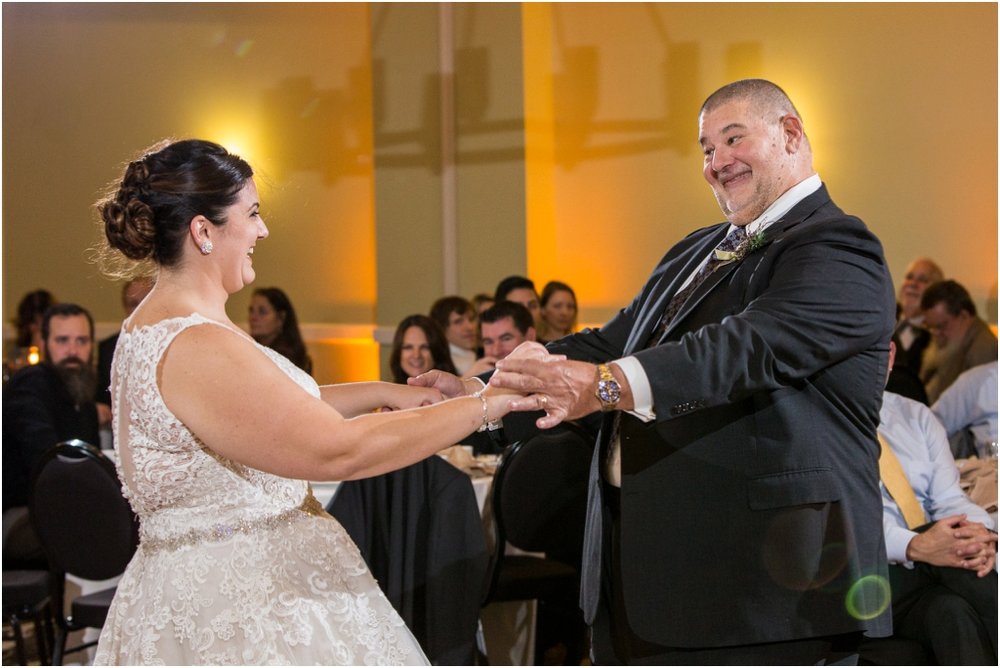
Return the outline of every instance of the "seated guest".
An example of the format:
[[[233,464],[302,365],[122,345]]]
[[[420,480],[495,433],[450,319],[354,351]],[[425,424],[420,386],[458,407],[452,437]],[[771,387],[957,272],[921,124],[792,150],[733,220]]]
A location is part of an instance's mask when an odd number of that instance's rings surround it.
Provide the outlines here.
[[[19,303],[16,317],[13,323],[16,330],[16,336],[14,344],[8,352],[7,358],[4,362],[5,366],[5,378],[27,364],[37,362],[28,360],[29,349],[33,347],[37,349],[41,349],[41,323],[44,312],[51,306],[57,302],[49,291],[40,289],[27,293]]]
[[[499,301],[485,311],[480,317],[485,358],[494,363],[504,358],[523,342],[536,340],[536,332],[531,315],[527,308],[518,303],[509,301]]]
[[[99,426],[95,401],[96,373],[93,367],[93,320],[86,310],[74,304],[57,304],[45,311],[41,324],[42,363],[20,369],[3,387],[2,425],[3,513],[3,562],[5,568],[14,568],[13,563],[37,563],[45,557],[28,517],[27,507],[33,472],[42,455],[58,442],[76,438],[95,445],[99,444]]]
[[[540,308],[542,327],[538,334],[539,342],[546,343],[574,333],[577,325],[578,308],[575,292],[568,284],[557,281],[550,281],[543,289],[540,300]]]
[[[460,376],[470,372],[477,359],[477,351],[476,312],[471,303],[461,296],[447,296],[439,299],[431,306],[429,315],[440,327],[447,340],[451,359]]]
[[[942,394],[930,409],[944,426],[949,438],[953,455],[957,458],[966,457],[975,454],[982,458],[991,455],[982,445],[997,441],[998,385],[998,362],[993,362],[977,366],[963,372]]]
[[[994,523],[986,511],[972,502],[959,488],[959,475],[943,428],[926,406],[886,391],[883,397],[878,433],[884,451],[879,463],[882,474],[883,522],[892,596],[894,636],[917,641],[942,665],[997,665],[997,611],[996,536]]]
[[[98,382],[96,398],[101,425],[109,424],[111,400],[110,395],[111,370],[114,352],[120,333],[116,332],[98,343],[97,358],[97,368]],[[152,289],[155,281],[150,277],[143,276],[131,279],[123,285],[121,295],[124,318],[130,316]]]
[[[398,325],[395,333],[389,362],[394,382],[406,384],[408,378],[416,376],[432,369],[439,369],[456,375],[456,370],[448,350],[448,345],[443,332],[434,320],[421,314],[406,316]]]
[[[997,339],[985,321],[978,317],[975,305],[966,289],[952,279],[933,284],[926,289],[921,300],[921,306],[924,312],[924,323],[933,336],[933,345],[928,349],[921,371],[921,379],[924,383],[930,403],[934,403],[940,395],[963,371],[998,359]]]
[[[470,300],[476,312],[477,319],[476,326],[476,353],[478,358],[484,357],[484,352],[482,348],[481,337],[481,329],[478,319],[481,314],[495,303],[494,298],[490,295],[483,293],[478,293]]]
[[[494,304],[495,300],[492,296],[485,293],[478,293],[472,297],[471,302],[476,312],[477,317],[485,310]]]
[[[510,301],[521,304],[527,308],[532,317],[535,328],[537,332],[541,327],[540,299],[533,281],[525,277],[514,275],[505,278],[498,284],[494,294],[495,302]]]
[[[31,346],[42,347],[41,325],[44,314],[48,308],[57,302],[49,291],[41,289],[27,293],[19,303],[15,325],[17,332],[15,344],[23,349]]]
[[[893,336],[897,349],[897,357],[893,372],[906,368],[916,374],[920,373],[923,354],[931,341],[931,335],[924,325],[924,319],[921,301],[924,292],[929,285],[944,280],[943,272],[931,258],[922,257],[913,260],[907,268],[905,276],[898,293],[898,308],[897,323]]]
[[[287,295],[279,287],[257,288],[252,294],[249,310],[249,327],[251,336],[260,344],[275,350],[307,373],[312,375],[312,361],[308,354],[297,320],[296,313]]]

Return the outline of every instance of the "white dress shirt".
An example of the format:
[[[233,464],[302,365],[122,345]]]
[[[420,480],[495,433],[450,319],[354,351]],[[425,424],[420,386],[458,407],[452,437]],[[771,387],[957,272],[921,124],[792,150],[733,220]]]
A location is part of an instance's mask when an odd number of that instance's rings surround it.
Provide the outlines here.
[[[959,472],[951,452],[945,429],[929,409],[922,403],[885,391],[880,416],[879,433],[892,449],[929,520],[934,521],[956,514],[966,514],[969,521],[981,523],[993,530],[996,526],[986,510],[975,504],[961,489],[959,483]],[[906,549],[916,533],[909,529],[896,503],[880,482],[883,504],[883,528],[885,536],[887,557],[890,562],[913,568],[913,562],[906,559]]]
[[[998,362],[994,362],[972,367],[961,374],[940,396],[930,409],[944,426],[949,437],[962,430],[968,428],[974,435],[977,445],[997,440],[998,388]],[[988,453],[979,452],[980,458]]]

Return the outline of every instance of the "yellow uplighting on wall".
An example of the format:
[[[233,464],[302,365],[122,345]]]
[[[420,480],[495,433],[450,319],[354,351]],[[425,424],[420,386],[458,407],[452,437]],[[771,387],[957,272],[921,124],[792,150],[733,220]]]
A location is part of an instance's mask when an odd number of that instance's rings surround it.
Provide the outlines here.
[[[226,110],[207,114],[199,133],[202,138],[218,143],[225,147],[229,152],[239,156],[248,162],[257,171],[267,170],[266,157],[268,152],[265,139],[262,135],[258,124],[253,119],[241,117]]]

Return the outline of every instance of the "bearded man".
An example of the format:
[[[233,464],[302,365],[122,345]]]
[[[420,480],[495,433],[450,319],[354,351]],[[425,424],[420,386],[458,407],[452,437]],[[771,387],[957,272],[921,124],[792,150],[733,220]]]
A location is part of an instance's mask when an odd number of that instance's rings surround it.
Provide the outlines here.
[[[58,304],[45,311],[42,324],[43,362],[18,371],[3,388],[2,428],[3,448],[3,559],[6,568],[11,563],[31,564],[44,560],[44,555],[28,519],[27,507],[33,472],[42,455],[58,442],[75,438],[99,445],[98,415],[95,403],[96,373],[93,363],[94,324],[89,312],[76,304]]]

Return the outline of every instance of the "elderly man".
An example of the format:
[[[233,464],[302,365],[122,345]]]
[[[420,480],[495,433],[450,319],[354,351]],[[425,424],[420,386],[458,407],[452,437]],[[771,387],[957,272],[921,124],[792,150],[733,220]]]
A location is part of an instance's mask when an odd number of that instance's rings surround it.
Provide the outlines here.
[[[933,346],[928,349],[920,375],[932,404],[940,397],[941,393],[955,381],[961,373],[975,366],[998,360],[997,339],[985,321],[978,317],[976,308],[967,290],[960,284],[951,279],[933,284],[925,290],[921,303],[924,313],[924,323],[933,336]]]
[[[93,320],[86,310],[76,304],[59,304],[49,308],[44,314],[41,328],[44,360],[41,364],[20,369],[3,388],[3,490],[4,560],[32,561],[43,557],[40,546],[28,520],[26,511],[33,472],[43,453],[60,441],[76,438],[95,444],[99,443],[98,418],[95,402],[96,373],[93,367]]]
[[[693,231],[668,251],[636,298],[600,329],[577,333],[541,348],[528,343],[499,364],[490,384],[538,393],[548,413],[535,423],[543,429],[599,410],[605,416],[593,463],[581,595],[585,618],[592,623],[595,663],[714,664],[805,664],[855,660],[862,632],[881,637],[891,632],[878,478],[876,429],[894,322],[894,294],[880,243],[861,221],[838,209],[813,169],[811,149],[799,113],[780,87],[763,80],[743,80],[712,93],[701,108],[698,140],[704,155],[704,175],[728,221]],[[442,374],[427,374],[419,381],[453,393],[476,389]]]
[[[893,337],[897,349],[894,370],[905,368],[919,375],[923,352],[931,342],[930,334],[923,325],[923,310],[921,306],[921,299],[927,287],[944,279],[943,271],[934,261],[926,257],[921,257],[912,261],[908,267],[898,293],[898,302],[900,309],[900,314]]]

